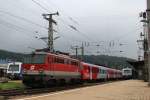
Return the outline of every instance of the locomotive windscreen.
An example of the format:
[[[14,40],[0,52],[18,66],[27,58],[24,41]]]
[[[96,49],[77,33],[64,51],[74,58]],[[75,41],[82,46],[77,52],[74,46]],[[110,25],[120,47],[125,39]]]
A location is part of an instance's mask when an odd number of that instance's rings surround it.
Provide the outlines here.
[[[19,71],[19,65],[10,65],[8,71]]]
[[[124,73],[131,73],[131,70],[124,70]]]
[[[23,63],[28,64],[42,64],[46,61],[45,60],[46,55],[44,54],[36,54],[32,55],[33,54],[29,55],[28,55],[24,57]]]

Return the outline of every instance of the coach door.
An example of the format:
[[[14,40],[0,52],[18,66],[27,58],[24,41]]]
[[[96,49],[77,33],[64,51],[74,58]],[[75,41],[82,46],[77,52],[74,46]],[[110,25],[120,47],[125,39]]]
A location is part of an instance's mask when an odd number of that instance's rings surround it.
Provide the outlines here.
[[[91,81],[93,76],[92,73],[92,66],[89,66],[89,71],[90,75],[90,79]]]

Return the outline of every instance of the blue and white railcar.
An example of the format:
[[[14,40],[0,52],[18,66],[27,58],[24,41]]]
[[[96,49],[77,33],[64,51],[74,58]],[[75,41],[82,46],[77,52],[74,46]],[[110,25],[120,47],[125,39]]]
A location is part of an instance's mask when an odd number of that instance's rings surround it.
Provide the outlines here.
[[[122,71],[123,78],[128,79],[132,78],[132,68],[123,68]]]
[[[22,62],[10,62],[12,63],[8,63],[7,70],[7,77],[11,79],[21,79],[22,77]]]

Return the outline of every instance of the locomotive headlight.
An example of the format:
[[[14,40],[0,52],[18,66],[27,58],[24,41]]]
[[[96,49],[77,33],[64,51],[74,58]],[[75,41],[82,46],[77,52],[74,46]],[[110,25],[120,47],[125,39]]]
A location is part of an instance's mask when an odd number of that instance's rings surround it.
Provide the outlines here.
[[[44,69],[40,68],[39,71],[39,73],[43,73],[44,71]]]
[[[25,69],[23,69],[23,73],[27,73],[27,70]]]

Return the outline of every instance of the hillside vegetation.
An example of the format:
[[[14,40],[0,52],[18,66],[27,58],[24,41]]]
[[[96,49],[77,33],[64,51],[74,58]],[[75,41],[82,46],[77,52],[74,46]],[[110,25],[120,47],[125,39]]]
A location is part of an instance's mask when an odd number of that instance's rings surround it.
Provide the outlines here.
[[[112,56],[104,55],[88,55],[84,56],[84,61],[87,62],[94,64],[107,66],[108,67],[113,68],[120,69],[128,67],[133,67],[128,63],[126,62],[129,61],[136,61],[134,60],[129,58],[121,57]]]
[[[0,59],[10,59],[16,61],[22,61],[22,59],[25,54],[17,53],[4,50],[0,50]]]
[[[131,61],[134,59],[131,59],[123,57],[110,56],[106,55],[85,55],[84,57],[84,61],[90,63],[99,65],[103,65],[113,68],[121,69],[125,67],[133,67],[126,62],[127,61]],[[11,59],[15,61],[22,61],[22,60],[25,55],[25,54],[18,53],[2,50],[0,50],[0,59]],[[79,57],[80,59],[80,56]]]

